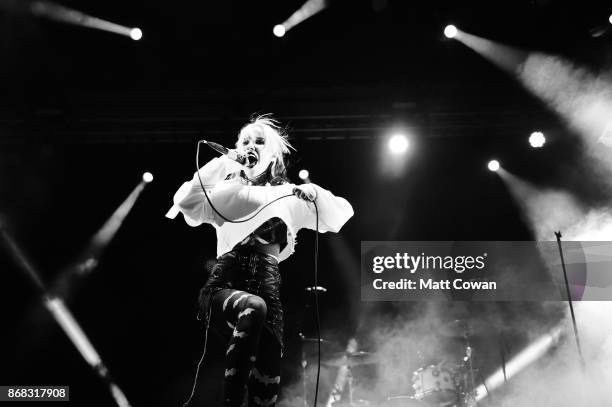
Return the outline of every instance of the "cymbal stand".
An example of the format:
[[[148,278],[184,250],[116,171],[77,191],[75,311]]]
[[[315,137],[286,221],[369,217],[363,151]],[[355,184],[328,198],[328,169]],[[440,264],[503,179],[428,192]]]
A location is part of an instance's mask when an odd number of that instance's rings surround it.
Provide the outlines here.
[[[474,375],[473,362],[472,358],[473,350],[470,343],[469,337],[469,333],[465,333],[464,337],[466,344],[464,361],[467,362],[468,367],[469,371],[469,380],[470,382],[468,387],[469,391],[466,392],[466,404],[472,407],[476,407],[477,405],[475,390],[475,384]]]
[[[308,407],[307,398],[306,368],[308,364],[306,358],[304,349],[305,339],[303,332],[300,332],[299,334],[301,342],[301,347],[302,351],[301,354],[302,358],[301,362],[302,370],[303,398],[304,407]],[[326,293],[327,289],[324,287],[316,285],[307,287],[304,290],[306,294],[313,294],[315,299],[315,304],[317,304],[317,293]],[[318,365],[320,370],[321,344],[320,333],[317,343],[318,349]],[[315,392],[315,403],[316,403],[318,387],[319,383],[319,374],[317,371],[317,380]],[[305,301],[305,308],[308,308],[308,301]]]
[[[347,381],[348,390],[349,406],[352,407],[354,406],[353,399],[353,381],[352,368],[351,361],[347,360]],[[348,359],[348,355],[347,354],[347,358]]]
[[[305,337],[301,331],[299,335],[301,342],[301,359],[302,375],[303,397],[303,403],[304,407],[308,407],[307,396],[306,368],[308,364],[305,353],[304,347],[305,343],[304,341]]]

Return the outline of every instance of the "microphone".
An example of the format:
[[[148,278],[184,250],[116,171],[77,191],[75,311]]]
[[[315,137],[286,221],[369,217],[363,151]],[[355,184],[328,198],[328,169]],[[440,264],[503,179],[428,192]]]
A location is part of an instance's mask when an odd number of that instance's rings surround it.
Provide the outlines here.
[[[251,166],[251,162],[250,158],[243,154],[239,153],[235,150],[231,150],[217,143],[212,142],[204,140],[202,141],[214,150],[224,155],[226,155],[231,159],[243,165],[247,164]]]

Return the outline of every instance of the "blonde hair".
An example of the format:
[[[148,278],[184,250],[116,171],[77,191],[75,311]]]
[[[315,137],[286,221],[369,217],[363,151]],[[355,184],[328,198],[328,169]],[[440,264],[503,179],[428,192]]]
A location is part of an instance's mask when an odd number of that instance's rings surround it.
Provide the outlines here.
[[[296,151],[288,140],[287,134],[285,129],[281,127],[279,122],[271,117],[271,113],[252,117],[250,122],[241,128],[236,145],[238,148],[240,139],[247,133],[254,131],[259,131],[265,135],[266,143],[270,143],[272,147],[274,159],[271,166],[271,176],[273,179],[279,177],[286,178],[286,173],[285,156],[290,154],[291,150]]]

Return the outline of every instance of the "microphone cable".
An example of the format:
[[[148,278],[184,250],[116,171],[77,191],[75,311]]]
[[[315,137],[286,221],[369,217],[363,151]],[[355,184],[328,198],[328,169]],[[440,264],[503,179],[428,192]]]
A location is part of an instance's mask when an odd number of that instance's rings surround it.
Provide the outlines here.
[[[260,212],[268,206],[277,201],[284,198],[294,196],[294,194],[289,194],[281,196],[264,205],[260,208],[251,216],[245,219],[237,220],[233,220],[229,219],[219,212],[212,203],[207,193],[205,188],[201,177],[199,171],[199,157],[200,145],[207,142],[204,140],[198,141],[196,156],[196,174],[198,175],[198,179],[209,205],[217,215],[227,222],[234,223],[243,223],[251,220],[257,216]]]
[[[321,365],[321,345],[320,322],[318,294],[318,258],[319,236],[319,219],[318,208],[315,202],[316,224],[315,246],[314,251],[314,285],[315,289],[314,292],[315,306],[316,326],[318,350],[318,358],[315,392],[314,402],[313,407],[317,406],[319,384]]]
[[[314,284],[315,288],[314,292],[315,300],[316,327],[318,342],[318,362],[315,392],[314,407],[316,407],[318,397],[321,363],[321,345],[319,308],[317,286],[318,288],[318,257],[319,235],[319,220],[318,207],[314,199],[312,202],[315,208],[316,228],[314,255]],[[206,143],[206,140],[200,140],[197,145],[196,152],[196,172],[201,187],[208,203],[215,213],[225,221],[232,223],[243,223],[251,220],[257,216],[261,211],[273,203],[281,199],[296,196],[292,193],[278,197],[259,208],[254,214],[244,219],[232,220],[226,217],[216,209],[207,193],[203,182],[199,172],[199,159],[200,145]],[[189,407],[194,396],[200,370],[206,354],[207,348],[208,331],[210,322],[210,314],[212,310],[209,310],[207,317],[204,348],[202,355],[197,365],[191,393],[188,399],[183,405],[183,407]]]

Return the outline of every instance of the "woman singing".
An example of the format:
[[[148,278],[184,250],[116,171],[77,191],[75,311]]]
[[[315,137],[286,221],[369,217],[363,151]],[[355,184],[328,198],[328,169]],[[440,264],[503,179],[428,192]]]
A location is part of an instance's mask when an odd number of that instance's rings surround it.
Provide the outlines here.
[[[293,254],[298,230],[305,228],[316,230],[315,202],[318,209],[319,232],[337,232],[353,214],[352,206],[345,200],[314,184],[293,185],[287,180],[284,158],[292,148],[276,121],[261,115],[243,127],[239,133],[236,148],[227,155],[212,159],[195,174],[192,180],[184,183],[174,196],[174,205],[166,215],[172,219],[181,211],[187,224],[194,227],[206,222],[215,226],[217,238],[217,260],[211,275],[201,290],[199,300],[201,311],[207,322],[228,337],[223,394],[224,406],[239,407],[248,399],[248,406],[275,406],[280,385],[280,363],[283,345],[283,313],[280,297],[281,278],[278,264]],[[262,211],[246,222],[236,223],[226,221],[248,219],[263,207]],[[231,158],[244,157],[243,165]],[[204,193],[203,186],[212,204],[213,210]]]

